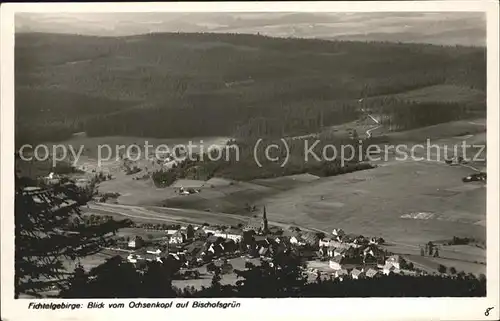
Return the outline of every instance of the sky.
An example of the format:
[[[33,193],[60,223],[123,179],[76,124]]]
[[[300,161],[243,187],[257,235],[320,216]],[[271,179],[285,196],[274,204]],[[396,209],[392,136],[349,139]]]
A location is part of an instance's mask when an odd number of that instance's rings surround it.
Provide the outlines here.
[[[262,34],[277,37],[319,38],[324,39],[430,43],[432,44],[453,45],[486,46],[486,19],[483,13],[465,12],[404,12],[382,13],[303,13],[299,12],[253,13],[156,13],[18,13],[15,18],[16,32],[46,32],[106,36],[121,36],[160,32],[201,32]]]

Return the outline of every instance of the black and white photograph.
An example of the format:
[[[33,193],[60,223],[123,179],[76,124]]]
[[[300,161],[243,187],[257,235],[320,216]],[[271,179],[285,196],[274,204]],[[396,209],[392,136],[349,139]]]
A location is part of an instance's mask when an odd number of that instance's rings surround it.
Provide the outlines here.
[[[376,311],[387,311],[397,298],[427,300],[428,316],[459,318],[453,311],[442,310],[448,300],[471,298],[469,317],[494,320],[498,315],[498,89],[498,31],[498,3],[486,1],[467,10],[466,1],[444,1],[445,11],[427,0],[418,11],[398,1],[368,5],[361,10],[354,0],[337,9],[317,2],[311,8],[274,3],[269,11],[263,3],[187,3],[157,8],[151,3],[130,10],[115,4],[51,4],[2,8],[2,310],[7,320],[18,320],[11,302],[25,310],[27,319],[38,319],[36,314],[63,311],[70,319],[80,312],[101,309],[101,313],[121,313],[149,309],[180,313],[227,311],[273,316],[248,305],[274,299],[282,310],[302,302],[323,302],[309,312],[334,317],[327,305],[344,305],[335,299],[364,298],[369,306],[380,305],[371,299],[387,299]],[[348,308],[369,317],[363,302]],[[419,316],[399,309],[398,320]]]

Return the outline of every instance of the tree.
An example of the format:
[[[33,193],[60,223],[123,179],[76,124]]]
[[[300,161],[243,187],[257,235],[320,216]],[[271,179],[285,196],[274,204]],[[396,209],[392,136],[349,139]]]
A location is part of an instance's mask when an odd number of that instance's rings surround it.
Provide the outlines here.
[[[64,263],[68,260],[73,260],[97,253],[103,247],[111,244],[113,235],[119,228],[127,226],[124,222],[112,220],[90,226],[82,225],[72,226],[68,223],[76,216],[81,217],[80,206],[86,204],[91,194],[71,183],[58,184],[42,189],[27,189],[23,179],[16,177],[15,210],[15,298],[22,293],[39,297],[45,291],[49,289],[63,289],[67,284],[68,278],[75,273],[66,269]]]
[[[458,272],[457,271],[454,267],[450,267],[449,269],[449,273],[453,275],[454,275]]]
[[[427,243],[428,253],[431,257],[433,254],[434,244],[430,241]]]
[[[438,272],[444,274],[442,273],[446,273],[446,266],[440,264],[438,267]]]
[[[194,227],[190,224],[189,224],[186,229],[186,233],[187,239],[193,239],[194,237]]]
[[[135,298],[139,297],[152,298],[165,298],[176,297],[176,293],[171,285],[172,275],[172,270],[168,264],[157,262],[148,262],[142,261],[140,265],[135,266],[118,255],[109,259],[104,263],[90,270],[87,274],[81,269],[70,279],[68,287],[59,293],[62,298],[82,298],[86,297],[91,298],[99,297],[104,298]],[[138,273],[137,269],[141,269],[142,273]]]
[[[325,233],[321,232],[317,232],[316,235],[318,238],[319,239],[321,240],[325,238]]]

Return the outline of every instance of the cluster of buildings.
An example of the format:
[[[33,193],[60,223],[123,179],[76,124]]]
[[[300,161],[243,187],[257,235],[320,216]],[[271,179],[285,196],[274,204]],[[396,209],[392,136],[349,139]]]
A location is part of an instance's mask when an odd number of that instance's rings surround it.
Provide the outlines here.
[[[390,256],[388,252],[378,247],[385,240],[346,234],[342,229],[333,229],[331,236],[325,237],[320,233],[302,231],[298,228],[291,227],[285,230],[268,224],[265,207],[261,218],[253,218],[244,226],[225,228],[210,226],[183,226],[165,230],[165,236],[158,240],[148,242],[138,238],[130,241],[127,246],[135,251],[128,256],[128,261],[132,263],[143,261],[157,261],[164,262],[166,257],[180,262],[182,266],[189,268],[199,266],[220,259],[226,259],[242,255],[248,255],[252,257],[270,258],[277,254],[290,252],[306,260],[315,260],[328,261],[331,275],[342,280],[346,276],[356,279],[400,272],[407,265],[402,258],[396,255]]]

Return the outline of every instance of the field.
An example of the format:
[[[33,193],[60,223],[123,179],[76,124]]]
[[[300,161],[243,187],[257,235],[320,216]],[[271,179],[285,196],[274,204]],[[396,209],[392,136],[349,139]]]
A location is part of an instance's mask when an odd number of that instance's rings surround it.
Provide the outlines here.
[[[325,179],[313,184],[279,194],[262,201],[268,205],[269,219],[277,221],[292,221],[297,224],[319,228],[328,232],[337,227],[339,227],[356,234],[380,236],[387,240],[404,242],[414,244],[420,244],[443,237],[451,237],[455,235],[469,235],[481,238],[485,238],[485,227],[473,224],[484,219],[486,203],[484,186],[479,185],[474,189],[446,197],[431,194],[463,184],[460,179],[470,171],[462,168],[451,168],[435,164],[426,164],[414,162],[408,162]],[[411,212],[429,212],[435,214],[435,220],[422,220],[404,219],[400,217]],[[454,217],[453,213],[460,213],[460,217]]]
[[[484,92],[475,89],[453,85],[441,84],[443,85],[437,85],[406,91],[408,92],[392,95],[397,98],[407,100],[412,100],[420,102],[452,102],[475,103],[481,102],[485,103],[485,99]]]
[[[437,155],[433,152],[428,161],[399,161],[392,158],[379,162],[377,168],[333,177],[321,178],[307,174],[242,182],[214,178],[206,182],[183,180],[166,189],[155,188],[150,180],[134,180],[129,176],[117,171],[115,179],[101,183],[98,190],[121,193],[117,203],[138,207],[134,209],[124,208],[118,209],[135,219],[145,218],[154,221],[166,220],[215,223],[237,225],[251,216],[260,215],[262,206],[266,206],[269,220],[276,223],[297,225],[329,232],[336,227],[358,234],[380,236],[395,245],[399,244],[415,250],[420,245],[430,241],[449,239],[455,236],[485,239],[486,187],[481,183],[463,183],[462,178],[474,172],[473,168],[483,168],[484,163],[472,164],[471,168],[460,166],[450,166],[436,160]],[[442,137],[432,142],[440,146],[453,146],[465,140],[470,144],[485,144],[484,119],[468,122],[457,122],[419,129],[419,134],[399,133],[418,136],[442,131]],[[176,191],[179,186],[201,188],[199,193],[188,195],[179,195]],[[484,131],[475,135],[459,136],[466,127],[470,133]],[[249,211],[248,206],[256,206],[256,212]],[[108,205],[96,204],[101,210]],[[118,208],[105,208],[109,212]]]

